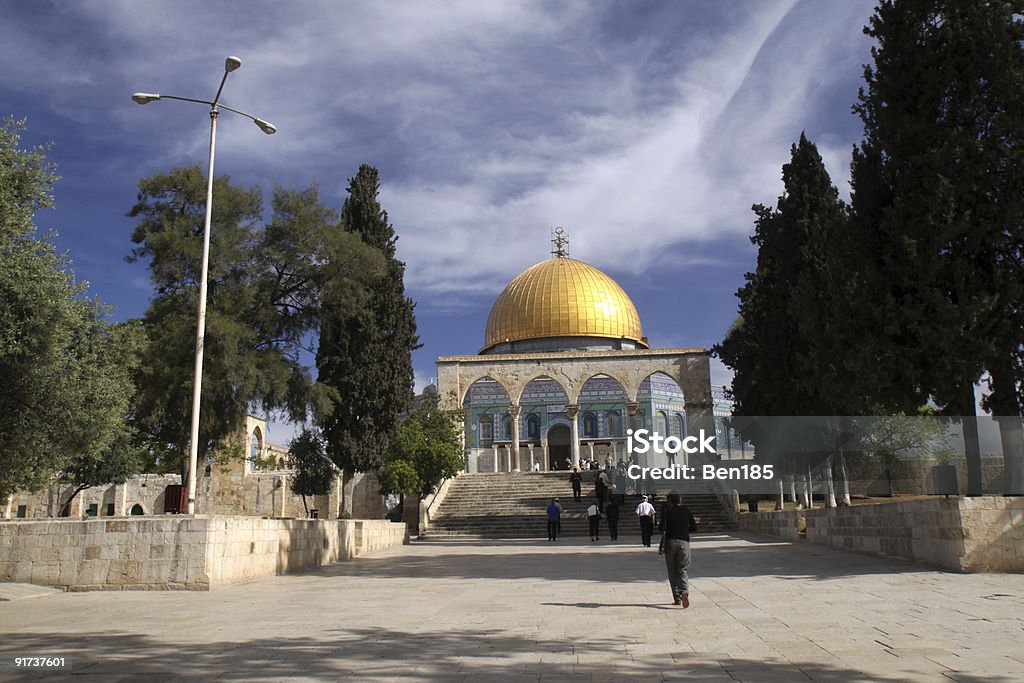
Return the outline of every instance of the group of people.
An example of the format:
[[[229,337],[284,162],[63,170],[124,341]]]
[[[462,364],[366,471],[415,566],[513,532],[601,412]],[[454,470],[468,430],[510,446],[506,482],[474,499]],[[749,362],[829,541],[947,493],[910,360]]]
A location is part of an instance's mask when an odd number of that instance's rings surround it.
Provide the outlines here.
[[[668,495],[667,502],[659,513],[648,496],[644,495],[634,511],[640,526],[642,546],[651,547],[655,524],[661,534],[659,554],[664,555],[674,605],[689,607],[688,582],[688,570],[691,562],[690,533],[697,531],[696,521],[691,511],[683,505],[680,494],[673,492]],[[591,542],[598,541],[601,516],[605,515],[611,540],[617,540],[620,515],[619,506],[614,499],[606,501],[598,492],[598,501],[588,506],[587,513]],[[562,508],[558,498],[553,498],[547,509],[548,541],[556,541],[559,533]],[[572,480],[575,500],[580,501],[578,480]]]

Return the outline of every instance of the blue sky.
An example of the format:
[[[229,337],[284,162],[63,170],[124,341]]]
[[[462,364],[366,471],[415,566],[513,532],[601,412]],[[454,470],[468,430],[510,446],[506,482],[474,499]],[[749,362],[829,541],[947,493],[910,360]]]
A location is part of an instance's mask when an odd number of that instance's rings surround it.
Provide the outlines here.
[[[364,161],[380,168],[383,184],[381,200],[400,236],[399,255],[407,264],[407,292],[415,299],[423,347],[414,357],[419,386],[433,376],[436,356],[477,353],[492,300],[515,274],[550,254],[549,232],[559,224],[569,231],[571,255],[601,268],[618,280],[637,305],[646,334],[656,347],[708,347],[719,341],[736,315],[735,292],[754,263],[751,203],[773,204],[781,190],[781,167],[802,129],[817,143],[838,188],[847,195],[850,148],[860,137],[860,123],[850,112],[872,44],[861,32],[875,3],[867,0],[759,0],[703,2],[458,2],[41,2],[0,0],[0,114],[29,118],[24,144],[54,141],[50,159],[60,166],[55,208],[37,215],[38,226],[59,232],[58,243],[96,296],[115,307],[114,319],[141,316],[152,294],[145,265],[126,263],[133,223],[126,215],[135,200],[137,179],[178,164],[205,163],[209,121],[203,106],[165,101],[139,108],[129,97],[138,90],[212,100],[227,55],[240,56],[244,65],[229,78],[222,101],[273,122],[280,132],[268,137],[242,118],[225,113],[218,128],[217,171],[244,185],[303,187],[316,181],[327,201],[340,209],[346,182]],[[726,381],[729,375],[716,363],[715,380]]]

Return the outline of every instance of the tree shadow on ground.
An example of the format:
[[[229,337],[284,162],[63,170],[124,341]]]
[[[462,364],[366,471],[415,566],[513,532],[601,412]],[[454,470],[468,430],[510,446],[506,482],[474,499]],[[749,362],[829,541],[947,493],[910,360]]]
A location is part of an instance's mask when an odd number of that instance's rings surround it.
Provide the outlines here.
[[[655,548],[644,548],[632,541],[590,543],[584,539],[568,539],[554,543],[541,540],[485,541],[461,540],[429,541],[422,552],[363,557],[358,561],[327,566],[307,573],[332,578],[342,576],[369,576],[399,578],[433,577],[511,579],[541,579],[553,581],[665,581],[665,565]],[[937,571],[897,560],[891,560],[848,551],[783,541],[765,542],[762,537],[750,540],[743,536],[714,535],[694,538],[691,575],[708,578],[747,577],[758,576],[808,580],[826,580],[854,576]],[[443,546],[443,552],[432,553],[429,546]]]
[[[851,683],[884,680],[909,680],[894,664],[886,676],[868,675],[856,669],[814,662],[736,658],[721,655],[652,651],[641,642],[596,638],[574,641],[539,641],[501,630],[457,630],[414,632],[381,628],[341,627],[320,633],[319,638],[265,637],[245,642],[225,641],[189,642],[114,631],[91,633],[6,634],[0,652],[5,660],[26,653],[45,653],[72,657],[72,671],[47,674],[18,672],[18,680],[64,679],[113,681],[122,680],[276,680],[298,677],[306,680],[405,681],[545,681],[549,680],[642,681],[688,680],[705,681],[840,681]],[[1002,683],[1020,679],[998,674],[976,675],[969,673],[951,674],[962,683]]]

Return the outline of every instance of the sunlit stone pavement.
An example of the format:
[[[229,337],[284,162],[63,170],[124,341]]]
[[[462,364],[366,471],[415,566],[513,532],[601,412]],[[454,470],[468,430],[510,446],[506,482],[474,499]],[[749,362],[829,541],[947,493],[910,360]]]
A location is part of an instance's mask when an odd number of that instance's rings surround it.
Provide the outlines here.
[[[663,680],[668,681],[1024,681],[1024,576],[1007,574],[955,574],[863,555],[745,535],[704,535],[694,541],[690,610],[672,606],[664,566],[655,549],[641,548],[637,532],[610,541],[434,541],[418,543],[307,574],[273,577],[207,592],[148,592],[42,593],[0,603],[2,678],[23,679],[25,673],[11,668],[12,657],[42,654],[71,656],[73,669],[48,676],[81,680],[170,680],[555,681]]]

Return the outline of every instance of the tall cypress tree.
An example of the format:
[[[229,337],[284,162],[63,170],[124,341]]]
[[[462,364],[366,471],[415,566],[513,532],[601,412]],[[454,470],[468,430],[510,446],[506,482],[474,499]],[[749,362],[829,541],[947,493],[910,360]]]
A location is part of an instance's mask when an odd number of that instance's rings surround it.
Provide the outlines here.
[[[912,410],[931,398],[950,414],[965,416],[965,439],[968,450],[968,493],[981,493],[973,385],[987,368],[994,381],[989,403],[996,414],[1015,416],[1005,426],[1018,430],[1007,451],[1008,481],[1019,480],[1020,452],[1012,442],[1020,440],[1020,347],[1024,336],[1020,258],[1024,245],[1024,146],[1024,55],[1020,0],[961,2],[957,0],[884,0],[864,31],[879,43],[872,51],[874,64],[865,67],[865,85],[854,108],[865,125],[864,141],[854,151],[852,209],[864,259],[865,298],[871,302],[874,333],[861,338],[861,350],[875,357],[886,374],[896,378],[883,400],[895,409]]]
[[[732,388],[737,415],[820,415],[841,414],[846,394],[837,387],[842,380],[842,368],[834,365],[828,345],[829,332],[839,324],[836,312],[845,295],[835,263],[840,251],[837,246],[846,224],[846,207],[840,200],[814,144],[802,134],[798,143],[791,147],[791,161],[782,168],[784,192],[774,209],[759,204],[752,207],[757,216],[752,242],[758,246],[757,270],[746,275],[747,283],[736,293],[740,301],[738,321],[714,351],[734,372]]]
[[[355,472],[376,469],[396,428],[398,415],[412,405],[414,377],[410,352],[419,347],[412,302],[404,292],[404,264],[395,257],[397,236],[378,200],[380,180],[378,170],[364,163],[348,184],[349,195],[343,206],[339,230],[359,236],[366,245],[380,252],[385,260],[383,273],[371,281],[365,305],[356,309],[331,306],[331,282],[327,282],[321,307],[321,330],[317,356],[318,382],[327,387],[333,397],[329,413],[320,416],[328,456],[344,472],[345,512],[351,512],[351,482]]]

